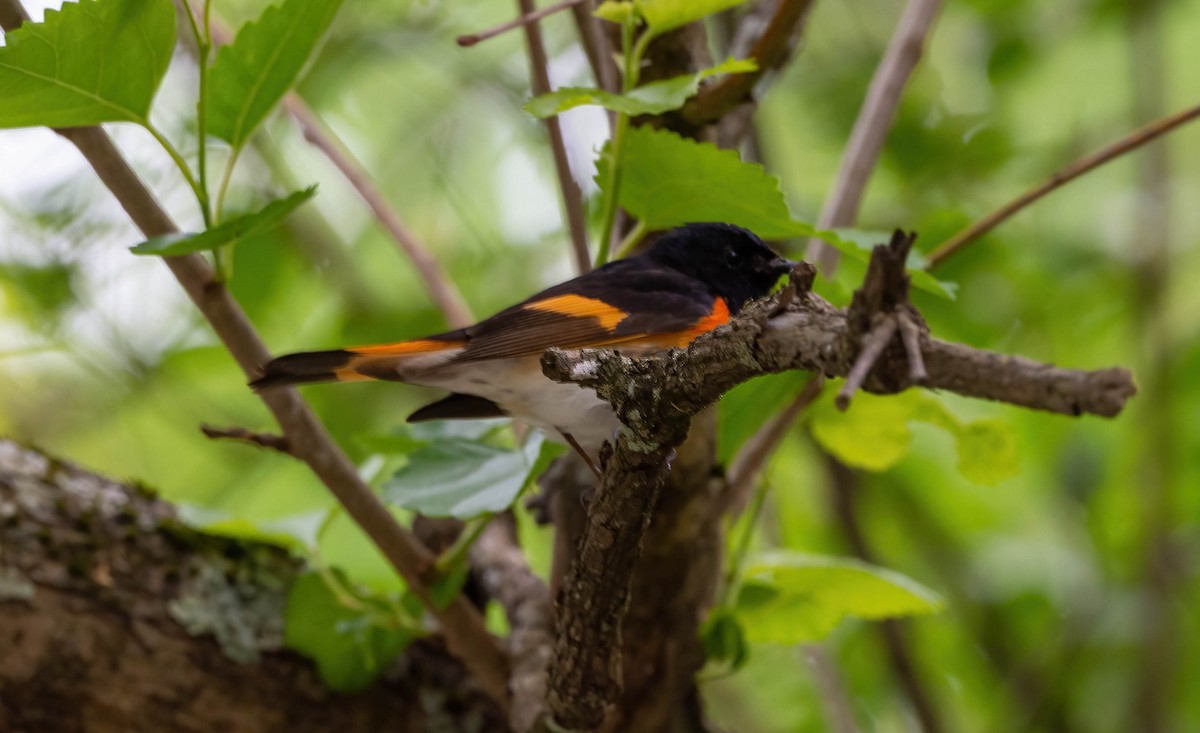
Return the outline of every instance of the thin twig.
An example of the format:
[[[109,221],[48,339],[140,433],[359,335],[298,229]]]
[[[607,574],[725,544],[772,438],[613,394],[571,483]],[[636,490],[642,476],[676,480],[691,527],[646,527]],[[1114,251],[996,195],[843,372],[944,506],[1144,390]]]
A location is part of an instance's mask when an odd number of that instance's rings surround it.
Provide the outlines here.
[[[334,134],[316,115],[302,98],[293,91],[285,95],[282,105],[299,125],[305,139],[328,158],[369,207],[375,217],[415,267],[430,298],[443,314],[452,327],[459,328],[472,324],[474,319],[470,309],[461,293],[429,251],[417,238],[387,201],[361,165]],[[228,44],[234,35],[218,18],[211,21],[211,38],[214,48]]]
[[[859,389],[897,330],[896,318],[891,315],[883,315],[879,321],[867,335],[853,365],[835,399],[836,406],[842,410],[847,409],[854,393]]]
[[[920,329],[910,316],[905,311],[898,311],[896,315],[903,343],[909,360],[911,381],[917,384],[923,384],[928,378],[928,373],[925,366],[921,348],[921,333]]]
[[[426,575],[434,560],[421,544],[400,525],[359,476],[355,468],[305,402],[290,388],[259,395],[276,419],[295,455],[301,458],[324,483],[439,621],[452,653],[459,657],[501,708],[507,709],[508,661],[487,630],[479,613],[461,595],[442,608],[431,600]],[[202,257],[195,254],[162,259],[246,374],[252,376],[271,356],[239,305]],[[144,235],[150,237],[171,234],[180,231],[99,126],[54,130],[75,145]],[[0,0],[0,26],[11,32],[18,24],[9,22],[21,16],[19,0]]]
[[[535,24],[542,19],[557,12],[588,2],[588,0],[564,0],[541,10],[523,11],[521,15],[514,19],[477,33],[463,35],[456,38],[456,43],[462,47],[470,47],[520,26],[527,26]]]
[[[592,13],[592,3],[586,2],[575,5],[571,8],[583,48],[591,66],[598,87],[606,91],[616,93],[620,91],[617,76],[617,67],[612,57],[609,40],[601,28],[600,21]],[[611,127],[613,113],[609,111],[608,115]]]
[[[1041,185],[1027,191],[974,224],[956,234],[929,253],[926,268],[931,270],[959,251],[1023,209],[1054,190],[1102,165],[1144,145],[1169,132],[1200,117],[1200,104],[1163,118],[1143,127],[1099,150],[1078,160],[1057,172]]]
[[[789,405],[761,426],[746,442],[731,461],[727,473],[726,486],[721,497],[714,505],[714,510],[722,514],[728,512],[734,519],[740,514],[752,492],[767,461],[788,433],[791,426],[799,416],[820,394],[824,386],[824,378],[820,375],[814,375]]]
[[[591,269],[581,191],[571,174],[560,122],[557,116],[551,116],[544,119],[549,138],[578,272],[582,274]],[[523,25],[531,70],[531,86],[535,95],[547,94],[552,90],[548,72],[548,61],[539,26],[535,22]],[[530,15],[534,9],[533,0],[516,0],[523,14]]]
[[[834,187],[819,216],[818,227],[824,229],[850,226],[856,219],[866,185],[875,166],[896,111],[902,91],[923,53],[923,47],[941,4],[941,0],[910,0],[905,9],[873,77],[862,107],[857,118],[838,172]],[[815,239],[809,241],[806,259],[816,263],[820,271],[828,277],[836,270],[839,258],[837,251],[823,242]]]
[[[229,439],[241,441],[249,444],[291,455],[292,451],[286,438],[280,435],[256,432],[241,427],[219,428],[203,424],[200,429],[205,436],[211,439]]]

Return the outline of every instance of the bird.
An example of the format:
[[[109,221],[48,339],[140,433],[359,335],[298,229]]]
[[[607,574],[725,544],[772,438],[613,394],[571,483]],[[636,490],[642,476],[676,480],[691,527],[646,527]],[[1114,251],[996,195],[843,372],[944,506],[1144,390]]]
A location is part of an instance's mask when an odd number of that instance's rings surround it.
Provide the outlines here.
[[[284,355],[267,362],[250,385],[256,391],[307,383],[388,380],[446,390],[451,394],[414,412],[407,421],[514,417],[542,430],[551,440],[572,446],[596,474],[605,443],[613,439],[620,424],[612,406],[589,389],[553,381],[543,375],[539,358],[548,349],[612,348],[630,356],[646,356],[689,345],[695,338],[728,322],[750,301],[769,294],[782,276],[799,264],[777,254],[751,230],[725,223],[708,222],[684,224],[661,235],[643,253],[616,260],[540,292],[469,327],[392,343]]]

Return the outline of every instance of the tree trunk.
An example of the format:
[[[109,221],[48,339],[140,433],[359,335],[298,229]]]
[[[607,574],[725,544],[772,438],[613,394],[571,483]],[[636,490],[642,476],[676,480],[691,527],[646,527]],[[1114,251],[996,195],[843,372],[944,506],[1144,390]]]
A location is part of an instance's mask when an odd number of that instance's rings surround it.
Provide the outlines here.
[[[354,695],[336,694],[323,686],[308,659],[282,649],[284,606],[288,587],[301,569],[297,561],[273,547],[200,535],[181,525],[171,507],[144,490],[106,480],[10,442],[0,440],[0,730],[13,733],[105,732],[251,733],[321,731],[506,731],[504,719],[435,639],[413,645],[381,683]]]

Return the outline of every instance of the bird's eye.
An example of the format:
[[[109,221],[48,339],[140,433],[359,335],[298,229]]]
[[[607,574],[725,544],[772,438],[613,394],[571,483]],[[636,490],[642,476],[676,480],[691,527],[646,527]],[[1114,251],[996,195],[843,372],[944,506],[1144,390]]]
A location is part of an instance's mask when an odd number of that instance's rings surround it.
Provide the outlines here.
[[[741,254],[735,249],[731,248],[726,250],[725,255],[725,260],[726,264],[732,267],[740,264],[741,260]]]

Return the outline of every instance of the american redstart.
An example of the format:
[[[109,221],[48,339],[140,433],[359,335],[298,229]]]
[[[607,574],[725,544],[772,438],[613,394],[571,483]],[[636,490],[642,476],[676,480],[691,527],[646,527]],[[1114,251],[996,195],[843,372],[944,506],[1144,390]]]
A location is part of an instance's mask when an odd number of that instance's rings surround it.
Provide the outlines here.
[[[643,254],[615,261],[541,292],[470,327],[422,338],[379,345],[286,355],[268,362],[251,385],[255,390],[305,383],[375,379],[397,381],[449,390],[452,394],[413,413],[408,422],[512,416],[544,430],[550,438],[572,445],[594,467],[604,441],[612,439],[619,423],[609,403],[577,385],[556,383],[543,375],[539,357],[550,347],[573,349],[604,346],[640,356],[687,345],[696,337],[726,323],[748,301],[765,295],[796,263],[776,255],[761,239],[745,229],[725,223],[686,224],[663,235]]]

